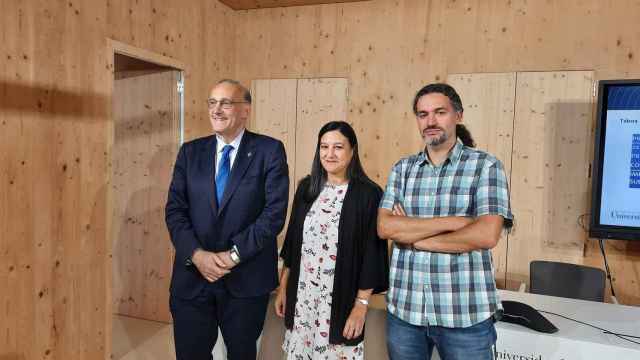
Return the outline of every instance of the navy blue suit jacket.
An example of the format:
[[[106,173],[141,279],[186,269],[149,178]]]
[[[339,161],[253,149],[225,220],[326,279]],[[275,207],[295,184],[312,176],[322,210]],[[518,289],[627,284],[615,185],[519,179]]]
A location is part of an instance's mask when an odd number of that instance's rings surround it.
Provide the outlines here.
[[[245,130],[222,199],[216,199],[215,183],[216,137],[212,136],[197,139],[182,145],[176,160],[165,211],[167,227],[176,252],[170,289],[171,295],[186,299],[195,297],[207,282],[194,265],[190,264],[190,258],[197,248],[215,252],[227,250],[236,245],[242,261],[220,280],[232,295],[238,297],[249,297],[263,295],[273,290],[277,285],[277,246],[276,237],[283,227],[288,203],[289,181],[285,150],[281,141]]]

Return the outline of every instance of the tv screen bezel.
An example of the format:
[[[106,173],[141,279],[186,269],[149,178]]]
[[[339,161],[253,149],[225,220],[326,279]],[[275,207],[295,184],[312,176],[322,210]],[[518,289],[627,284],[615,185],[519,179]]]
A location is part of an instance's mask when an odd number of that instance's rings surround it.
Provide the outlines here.
[[[602,189],[602,172],[604,164],[604,153],[606,134],[608,90],[610,86],[636,86],[640,87],[640,79],[626,79],[622,80],[600,80],[598,87],[597,110],[595,133],[594,159],[592,169],[592,187],[591,218],[589,232],[590,238],[605,239],[634,240],[640,240],[640,227],[635,227],[611,225],[602,224],[600,221],[600,216]]]

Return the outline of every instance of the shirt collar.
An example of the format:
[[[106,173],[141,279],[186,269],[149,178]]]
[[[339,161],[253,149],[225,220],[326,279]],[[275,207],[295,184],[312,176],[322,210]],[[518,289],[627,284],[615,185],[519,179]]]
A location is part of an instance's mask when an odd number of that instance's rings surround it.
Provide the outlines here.
[[[464,146],[459,138],[457,138],[456,142],[453,148],[451,149],[447,158],[443,163],[443,165],[447,163],[455,164],[459,161],[461,157],[463,152]],[[418,155],[418,164],[420,165],[429,164],[433,166],[427,156],[426,151],[422,150]]]
[[[225,143],[223,137],[216,134],[217,144],[217,152],[222,152],[223,147],[226,145],[231,145],[235,151],[239,148],[242,139],[245,132],[244,128],[237,137],[230,143],[229,144]]]

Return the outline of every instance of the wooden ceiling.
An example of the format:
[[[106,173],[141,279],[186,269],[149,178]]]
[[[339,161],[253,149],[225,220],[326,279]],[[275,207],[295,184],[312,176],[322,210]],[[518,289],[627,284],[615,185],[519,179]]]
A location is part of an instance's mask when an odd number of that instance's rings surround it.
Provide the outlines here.
[[[353,2],[366,1],[368,0],[221,0],[219,1],[235,10],[261,9],[262,8],[287,7],[295,6],[325,4]]]

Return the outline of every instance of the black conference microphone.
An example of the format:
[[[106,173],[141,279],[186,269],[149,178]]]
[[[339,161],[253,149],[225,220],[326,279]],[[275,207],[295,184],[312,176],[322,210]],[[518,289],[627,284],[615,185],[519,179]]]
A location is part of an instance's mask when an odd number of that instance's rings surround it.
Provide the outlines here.
[[[553,324],[538,311],[529,305],[520,302],[504,300],[506,301],[502,301],[503,308],[503,312],[496,316],[497,320],[521,325],[536,331],[546,333],[554,333],[558,331],[558,328]]]

